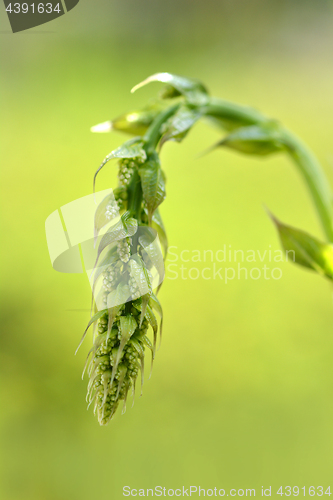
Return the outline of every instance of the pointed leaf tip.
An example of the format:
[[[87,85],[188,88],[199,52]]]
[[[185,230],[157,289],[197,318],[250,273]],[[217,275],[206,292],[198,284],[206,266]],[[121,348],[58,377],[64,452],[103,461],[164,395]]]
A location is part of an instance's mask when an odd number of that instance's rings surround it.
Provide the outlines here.
[[[208,94],[207,90],[203,84],[199,81],[171,74],[166,72],[163,72],[152,75],[132,88],[131,92],[133,93],[140,88],[151,82],[158,82],[165,83],[172,87],[176,90],[174,96],[183,95],[191,104],[200,105],[206,104],[208,101]],[[166,97],[170,96],[169,95],[168,91]]]
[[[333,245],[321,241],[307,233],[298,229],[285,225],[273,216],[271,216],[276,226],[282,245],[288,256],[288,261],[290,256],[291,256],[294,263],[312,270],[325,277],[333,281]]]
[[[227,147],[242,153],[263,156],[269,155],[276,152],[282,151],[284,147],[283,141],[279,129],[279,125],[274,122],[265,123],[238,128],[222,139],[217,145]]]
[[[133,93],[137,90],[141,88],[151,82],[158,81],[156,82],[169,83],[171,79],[172,81],[172,75],[168,73],[155,73],[136,85],[131,89],[131,93]]]

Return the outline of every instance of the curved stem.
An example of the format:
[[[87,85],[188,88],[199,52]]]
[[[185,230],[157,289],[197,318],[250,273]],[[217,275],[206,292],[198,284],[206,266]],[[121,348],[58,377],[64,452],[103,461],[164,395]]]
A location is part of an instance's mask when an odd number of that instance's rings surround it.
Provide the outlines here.
[[[315,205],[320,220],[326,236],[330,242],[333,242],[333,230],[332,223],[333,219],[332,208],[332,201],[333,199],[328,181],[318,161],[310,150],[295,136],[285,129],[281,127],[280,132],[281,136],[281,140],[290,156],[297,166],[307,185]],[[219,119],[238,126],[246,126],[267,123],[272,121],[256,110],[248,107],[245,107],[215,98],[211,98],[208,105],[204,108],[204,115]]]
[[[172,116],[180,107],[180,103],[169,107],[164,110],[160,113],[156,117],[148,129],[143,139],[145,143],[144,149],[148,152],[155,149],[162,135],[161,130],[162,125],[166,122],[168,118]]]
[[[324,173],[318,161],[312,152],[295,136],[288,131],[284,131],[287,150],[294,162],[298,167],[307,185],[315,205],[325,233],[328,241],[333,242],[333,230],[332,223],[333,219],[332,206],[332,196],[328,182]]]
[[[128,203],[127,208],[131,215],[135,217],[140,225],[141,222],[141,214],[142,194],[142,190],[140,177],[136,168],[135,170],[130,183],[128,187]]]
[[[236,104],[217,98],[211,97],[207,106],[204,107],[203,111],[205,115],[239,124],[240,125],[252,125],[266,122],[271,120],[253,108]]]

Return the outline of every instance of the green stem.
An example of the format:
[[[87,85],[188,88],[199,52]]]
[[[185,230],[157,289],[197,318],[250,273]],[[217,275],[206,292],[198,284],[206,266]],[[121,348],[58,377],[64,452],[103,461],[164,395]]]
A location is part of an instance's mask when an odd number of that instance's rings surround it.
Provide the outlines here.
[[[130,183],[128,187],[128,203],[127,208],[131,215],[137,219],[139,225],[141,222],[142,190],[140,177],[137,169],[135,169]]]
[[[332,205],[333,200],[329,184],[319,162],[314,155],[300,140],[287,130],[284,133],[287,150],[294,162],[298,167],[307,185],[315,205],[325,233],[328,241],[333,242],[333,231],[332,222],[333,220]]]
[[[232,122],[232,123],[240,125],[252,125],[266,122],[270,120],[258,111],[250,107],[243,106],[216,98],[212,97],[209,101],[208,105],[204,107],[204,111],[205,115],[210,116],[214,118]]]
[[[144,147],[147,153],[155,149],[162,135],[161,130],[162,125],[179,109],[180,103],[176,104],[167,108],[157,115],[148,129],[144,137],[143,138],[145,145]]]
[[[313,200],[320,220],[326,236],[330,242],[333,242],[333,230],[332,223],[333,219],[332,208],[332,199],[333,199],[328,181],[319,163],[311,151],[296,137],[287,130],[281,127],[280,131],[281,135],[281,140],[285,146],[287,151],[297,166],[307,185]],[[246,126],[271,122],[271,119],[266,117],[256,110],[248,107],[244,107],[215,98],[211,98],[208,104],[204,109],[205,115],[238,126],[242,125]]]
[[[177,111],[180,105],[179,104],[169,107],[158,114],[148,129],[143,139],[144,141],[144,148],[148,154],[155,149],[162,135],[161,128],[165,121]],[[127,210],[137,219],[139,224],[141,223],[141,219],[142,199],[143,195],[140,176],[136,168],[135,170],[128,188],[128,203]]]

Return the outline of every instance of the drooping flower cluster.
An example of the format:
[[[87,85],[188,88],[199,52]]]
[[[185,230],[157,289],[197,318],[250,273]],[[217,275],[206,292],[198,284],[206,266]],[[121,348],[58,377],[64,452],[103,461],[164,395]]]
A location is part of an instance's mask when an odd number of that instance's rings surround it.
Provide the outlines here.
[[[155,353],[158,325],[153,309],[162,317],[162,309],[152,289],[154,264],[158,268],[163,257],[159,254],[154,242],[157,233],[152,237],[152,229],[148,225],[148,205],[144,192],[144,187],[140,181],[139,170],[146,167],[140,156],[129,161],[119,160],[119,186],[114,193],[114,201],[109,194],[97,209],[96,214],[105,213],[104,223],[98,215],[95,220],[95,233],[97,238],[100,230],[107,222],[120,215],[120,221],[112,225],[101,238],[98,248],[94,282],[94,288],[99,279],[101,283],[99,309],[88,325],[95,324],[95,333],[94,344],[89,354],[91,358],[89,364],[87,359],[89,381],[87,395],[88,406],[92,405],[101,425],[108,424],[123,399],[125,411],[127,397],[130,390],[135,394],[135,383],[141,370],[141,387],[144,379],[144,364],[145,348],[151,349],[152,363]],[[104,249],[109,252],[101,264],[103,271],[98,268],[98,259]],[[152,343],[147,336],[149,325],[152,329],[154,339]],[[140,231],[138,225],[140,219]]]
[[[153,352],[153,347],[146,334],[148,329],[148,322],[145,317],[140,327],[140,311],[141,305],[139,300],[129,305],[125,305],[120,308],[109,333],[108,332],[108,313],[104,314],[98,321],[98,330],[92,351],[92,358],[88,368],[89,380],[87,396],[87,401],[89,406],[93,404],[95,413],[97,413],[98,420],[101,425],[105,425],[111,420],[121,401],[124,400],[123,411],[125,411],[128,392],[132,391],[134,404],[135,384],[139,373],[141,369],[141,387],[143,383],[145,346]]]

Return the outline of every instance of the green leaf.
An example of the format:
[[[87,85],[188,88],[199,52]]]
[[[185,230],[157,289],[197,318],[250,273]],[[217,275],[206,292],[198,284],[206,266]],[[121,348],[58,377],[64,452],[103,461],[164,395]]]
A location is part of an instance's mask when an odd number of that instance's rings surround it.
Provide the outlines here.
[[[134,87],[130,92],[133,92],[151,82],[160,82],[169,84],[163,96],[167,98],[183,95],[189,103],[196,105],[206,104],[208,101],[208,92],[205,86],[199,81],[167,73],[156,73]],[[174,92],[170,92],[170,87],[174,88]]]
[[[138,225],[136,219],[129,217],[129,212],[122,215],[120,220],[105,233],[102,238],[99,245],[95,264],[95,268],[101,253],[106,247],[113,243],[123,239],[123,238],[132,236],[136,233]]]
[[[135,281],[138,287],[141,296],[148,294],[150,295],[152,291],[150,282],[143,262],[139,255],[135,254],[137,255],[132,256],[129,263],[131,276]]]
[[[164,252],[164,259],[165,261],[167,255],[168,249],[168,241],[164,224],[161,216],[158,209],[156,209],[153,215],[152,220],[152,228],[156,229],[161,244]]]
[[[131,343],[135,349],[136,349],[138,353],[140,358],[143,357],[144,357],[144,350],[143,348],[137,340],[134,339],[136,338],[132,338],[131,341]]]
[[[135,331],[137,327],[137,323],[132,315],[128,315],[124,316],[121,316],[119,322],[119,331],[121,335],[120,343],[114,364],[112,368],[112,372],[110,386],[111,386],[115,376],[124,348],[126,344]]]
[[[111,264],[116,262],[119,260],[119,256],[118,256],[116,247],[113,247],[108,251],[103,260],[100,264],[95,270],[93,278],[91,284],[92,282],[92,305],[93,303],[94,293],[97,281],[107,266],[111,265]]]
[[[124,114],[111,121],[111,128],[115,130],[138,136],[138,135],[143,136],[146,132],[149,127],[158,114],[165,108],[165,104],[157,101],[153,103],[140,110],[136,110],[129,113]]]
[[[285,225],[270,214],[274,223],[278,231],[283,248],[288,254],[290,260],[290,253],[294,262],[299,265],[308,268],[333,281],[333,244],[324,243],[305,232],[289,226]]]
[[[107,297],[107,304],[108,310],[109,310],[116,307],[120,307],[128,301],[131,295],[131,293],[127,284],[123,283],[119,283],[116,289],[110,292]]]
[[[108,316],[108,320],[107,339],[109,338],[114,321],[117,315],[121,308],[129,299],[131,295],[128,285],[121,283],[117,285],[117,289],[110,292],[107,297]]]
[[[202,112],[197,109],[186,106],[182,106],[166,123],[164,129],[164,134],[161,139],[160,148],[167,140],[174,140],[178,142],[182,141],[185,138],[189,131],[202,115]]]
[[[158,328],[158,324],[155,316],[152,309],[148,304],[145,315],[145,316],[147,319],[153,330],[154,341],[153,346],[153,350],[155,356],[156,349],[156,345]]]
[[[206,122],[207,122],[216,127],[220,129],[222,129],[228,132],[230,132],[242,127],[248,126],[248,123],[244,120],[239,120],[231,118],[225,117],[221,117],[208,115],[205,113]]]
[[[107,313],[107,309],[103,309],[103,310],[98,311],[91,319],[88,324],[86,328],[79,344],[75,352],[75,354],[76,354],[82,344],[84,340],[88,330],[91,325],[95,322],[102,316],[106,313]]]
[[[153,292],[150,298],[149,304],[152,308],[156,310],[156,311],[163,320],[163,312],[162,307],[158,299]]]
[[[275,123],[260,125],[255,125],[247,127],[242,127],[232,132],[225,138],[216,145],[219,146],[225,146],[240,152],[247,154],[252,154],[261,156],[266,155],[283,150],[284,148],[278,129]]]
[[[145,335],[142,337],[140,337],[140,339],[143,343],[145,345],[150,349],[153,354],[153,346],[149,338]]]
[[[114,158],[137,158],[144,161],[146,157],[146,153],[142,146],[144,146],[140,136],[135,138],[131,139],[105,157],[105,158],[96,172],[94,176],[93,187],[95,193],[95,187],[96,179],[97,175],[107,162]]]
[[[120,325],[119,327],[121,335],[121,343],[125,342],[126,343],[128,339],[132,336],[138,325],[135,319],[132,315],[128,315],[124,316],[120,316]]]
[[[141,297],[142,301],[141,306],[141,312],[139,324],[140,328],[141,328],[146,312],[147,305],[148,305],[151,292],[150,290],[149,292]],[[149,279],[148,280],[149,282]]]
[[[156,311],[160,317],[161,318],[160,325],[160,347],[162,339],[163,319],[163,311],[160,303],[158,299],[153,292],[152,294],[149,301],[149,303],[150,307]]]
[[[165,272],[164,267],[164,262],[160,247],[157,238],[152,235],[146,235],[139,236],[139,242],[142,246],[147,254],[151,262],[155,268],[159,276],[159,282],[163,281]]]
[[[141,178],[141,182],[144,200],[145,200],[147,204],[149,225],[151,225],[153,213],[165,198],[166,194],[165,189],[165,179],[160,164],[159,158],[156,152],[155,152],[150,155],[148,159],[139,169],[139,174]]]
[[[112,192],[106,196],[101,202],[98,206],[95,212],[94,223],[94,234],[95,244],[97,239],[97,238],[100,231],[106,224],[110,222],[110,220],[106,215],[106,207],[111,203],[115,201],[115,197],[113,192]]]

